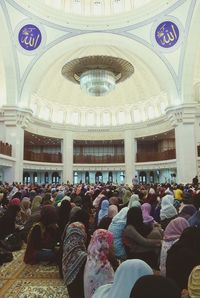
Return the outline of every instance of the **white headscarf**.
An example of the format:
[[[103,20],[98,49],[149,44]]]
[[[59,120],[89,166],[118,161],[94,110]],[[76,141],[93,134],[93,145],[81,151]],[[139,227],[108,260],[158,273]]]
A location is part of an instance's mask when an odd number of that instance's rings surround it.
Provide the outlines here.
[[[141,277],[145,275],[153,275],[153,271],[150,266],[143,261],[138,259],[130,259],[132,260],[127,260],[122,263],[118,268],[116,271],[113,284],[110,284],[102,286],[97,289],[92,297],[93,298],[125,298],[129,298],[132,288],[137,280]]]
[[[135,207],[140,207],[141,205],[139,201],[139,196],[137,194],[133,194],[130,199],[129,201],[128,208]]]
[[[174,197],[171,195],[167,195],[163,197],[161,202],[160,219],[162,220],[171,218],[177,215],[177,211],[175,207],[173,205],[174,201]]]

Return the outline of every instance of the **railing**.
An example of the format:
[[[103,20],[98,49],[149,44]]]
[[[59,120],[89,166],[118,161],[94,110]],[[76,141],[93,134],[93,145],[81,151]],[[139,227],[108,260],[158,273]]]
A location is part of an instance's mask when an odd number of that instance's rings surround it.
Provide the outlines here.
[[[36,153],[32,151],[27,151],[25,152],[24,153],[24,160],[34,161],[41,162],[59,163],[63,162],[62,161],[62,154],[60,153],[54,154],[42,152],[43,153]]]
[[[175,149],[171,149],[161,152],[145,152],[137,153],[137,162],[142,162],[159,161],[173,159],[177,158],[176,157],[176,151]]]
[[[101,156],[89,155],[74,155],[73,161],[76,165],[78,163],[82,164],[87,163],[85,164],[90,164],[107,163],[123,163],[125,162],[124,155],[105,155]]]
[[[12,145],[8,144],[9,143],[5,143],[1,141],[0,142],[0,154],[3,154],[8,156],[12,156]]]

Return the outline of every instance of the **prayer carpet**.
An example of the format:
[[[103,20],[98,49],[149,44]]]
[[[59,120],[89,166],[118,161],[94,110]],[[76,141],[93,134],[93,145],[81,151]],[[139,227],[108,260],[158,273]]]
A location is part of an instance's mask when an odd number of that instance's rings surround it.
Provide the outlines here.
[[[14,257],[13,261],[8,263],[3,264],[0,268],[0,297],[3,298],[53,298],[69,298],[67,290],[62,280],[59,276],[58,267],[55,265],[47,265],[43,264],[37,265],[26,265],[23,261],[24,249],[13,253]]]

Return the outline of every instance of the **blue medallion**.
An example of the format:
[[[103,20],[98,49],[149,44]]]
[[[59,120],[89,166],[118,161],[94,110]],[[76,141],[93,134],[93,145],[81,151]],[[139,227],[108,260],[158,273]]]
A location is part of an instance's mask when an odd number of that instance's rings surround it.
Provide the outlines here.
[[[165,21],[158,25],[155,31],[155,38],[157,43],[162,47],[166,48],[170,48],[174,46],[177,42],[179,38],[179,29],[177,25],[173,22],[169,21]]]
[[[37,49],[40,45],[42,40],[42,36],[41,32],[38,27],[32,24],[25,24],[20,30],[18,36],[18,40],[22,48],[23,48],[28,51],[32,51]]]

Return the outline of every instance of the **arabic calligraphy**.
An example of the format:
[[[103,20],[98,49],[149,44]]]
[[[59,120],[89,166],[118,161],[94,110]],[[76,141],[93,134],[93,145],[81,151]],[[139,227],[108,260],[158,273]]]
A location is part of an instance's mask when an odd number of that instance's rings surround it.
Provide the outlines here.
[[[168,21],[164,22],[162,22],[156,29],[155,34],[155,38],[157,42],[161,47],[168,48],[173,47],[177,42],[179,38],[179,30],[177,26],[174,22]]]
[[[40,30],[39,29],[39,28],[32,24],[27,24],[20,29],[18,36],[18,40],[20,44],[25,50],[32,51],[36,49],[40,46],[42,39],[42,35]]]

